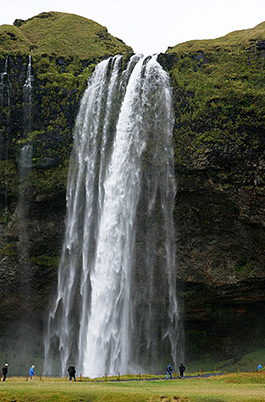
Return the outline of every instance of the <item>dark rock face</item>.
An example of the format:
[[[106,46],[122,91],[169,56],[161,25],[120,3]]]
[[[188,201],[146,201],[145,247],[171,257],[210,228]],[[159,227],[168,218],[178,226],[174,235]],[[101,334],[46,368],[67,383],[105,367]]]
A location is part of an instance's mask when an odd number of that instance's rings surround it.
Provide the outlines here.
[[[65,192],[68,168],[68,160],[71,150],[73,129],[80,98],[90,72],[82,74],[87,65],[78,61],[46,56],[32,58],[33,89],[32,104],[32,131],[27,134],[24,123],[23,89],[26,78],[28,63],[28,56],[15,55],[0,59],[1,74],[7,68],[6,83],[1,87],[0,138],[0,290],[1,297],[0,308],[0,321],[3,329],[0,343],[10,361],[11,349],[21,358],[21,363],[13,361],[13,366],[17,368],[17,374],[21,374],[23,363],[22,349],[26,355],[39,356],[43,355],[43,321],[52,292],[52,288],[57,284],[57,268],[64,231],[65,203]],[[22,147],[26,144],[33,145],[32,166],[25,180],[20,177],[20,158]],[[77,64],[76,77],[71,72],[66,74],[62,68],[75,69]],[[59,82],[54,82],[54,77],[50,72],[57,68]],[[9,339],[8,346],[4,348],[6,335]]]
[[[247,111],[240,108],[239,104],[232,106],[234,101],[228,93],[223,95],[225,108],[214,108],[214,104],[204,110],[198,100],[200,87],[191,91],[188,83],[192,78],[191,69],[207,81],[207,58],[193,53],[185,56],[185,66],[180,54],[159,55],[159,60],[172,77],[174,104],[176,122],[175,129],[176,178],[178,185],[175,213],[177,256],[177,273],[180,301],[184,324],[186,343],[186,358],[193,358],[209,353],[219,359],[234,358],[258,346],[263,345],[263,335],[265,328],[262,317],[265,305],[264,281],[265,240],[265,195],[264,191],[265,161],[264,131],[259,116],[259,104],[253,99],[251,121],[250,125],[246,120]],[[208,134],[215,131],[220,126],[220,136],[207,138]],[[225,132],[229,123],[230,136],[222,139],[221,129]],[[223,116],[230,106],[237,115]],[[257,73],[260,71],[259,59],[263,56],[257,53]],[[194,118],[195,107],[202,109]],[[256,46],[259,51],[263,47],[262,43],[258,42]],[[187,85],[180,85],[181,80],[187,80]],[[239,132],[236,122],[237,118],[240,122]],[[207,102],[207,92],[202,102]],[[212,55],[208,53],[209,58],[217,57]],[[257,138],[259,146],[254,145]],[[250,327],[253,335],[249,336]]]
[[[264,234],[264,226],[253,222],[254,218],[252,214],[247,216],[245,212],[245,197],[239,200],[235,199],[227,194],[220,194],[218,190],[203,188],[203,181],[200,188],[195,188],[195,182],[190,181],[182,186],[185,176],[179,178],[179,189],[176,199],[176,220],[177,236],[176,240],[178,264],[177,275],[180,286],[181,301],[186,334],[186,352],[189,357],[199,357],[201,352],[208,353],[221,359],[228,358],[233,358],[239,354],[263,343],[264,324],[262,318],[265,305],[264,285],[265,279],[263,264],[264,258],[263,244]],[[250,326],[253,330],[253,337],[249,338],[248,334]],[[260,219],[256,215],[254,220]]]
[[[256,46],[257,50],[265,50],[265,41],[263,40],[259,41],[256,43]]]

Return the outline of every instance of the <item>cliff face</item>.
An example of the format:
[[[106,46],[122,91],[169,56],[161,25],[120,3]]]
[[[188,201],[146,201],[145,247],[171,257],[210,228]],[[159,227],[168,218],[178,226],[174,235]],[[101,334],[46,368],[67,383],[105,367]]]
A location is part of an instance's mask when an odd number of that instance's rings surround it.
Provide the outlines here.
[[[171,76],[173,89],[175,117],[175,162],[178,191],[176,199],[177,256],[178,260],[177,276],[183,285],[183,304],[185,308],[184,319],[186,323],[187,349],[193,355],[204,351],[223,356],[233,356],[263,342],[264,327],[261,320],[265,305],[264,235],[265,217],[264,181],[265,177],[264,121],[265,111],[264,63],[265,23],[251,30],[235,32],[216,40],[188,42],[169,49],[166,55],[160,55],[160,60]],[[247,336],[251,327],[253,336]]]
[[[10,341],[7,349],[3,347],[6,354],[1,356],[10,360],[11,349],[21,357],[21,366],[26,355],[36,358],[42,354],[43,343],[42,328],[43,320],[53,287],[57,281],[57,269],[64,230],[65,206],[65,194],[69,159],[72,143],[72,134],[81,96],[87,85],[87,81],[98,62],[119,53],[124,54],[124,61],[133,53],[131,48],[118,39],[111,36],[105,28],[94,22],[74,15],[58,13],[43,13],[27,21],[16,20],[14,26],[0,26],[0,71],[1,75],[0,88],[0,227],[0,320],[4,330],[0,342],[2,346],[7,335]],[[30,109],[25,97],[25,85],[29,68],[29,53],[31,58],[32,91]],[[28,168],[27,161],[23,160],[23,152],[32,146],[32,168]],[[20,363],[16,361],[14,365],[18,367]]]
[[[176,177],[178,188],[175,211],[178,291],[186,343],[187,358],[209,353],[218,358],[239,356],[243,351],[262,344],[265,327],[263,317],[265,304],[264,237],[264,149],[265,83],[264,79],[265,39],[265,24],[250,30],[233,33],[214,41],[195,41],[176,46],[159,56],[159,61],[170,74],[173,91],[175,118],[174,136]],[[41,347],[42,319],[57,277],[57,266],[64,229],[65,203],[65,190],[74,121],[86,82],[98,61],[118,53],[123,53],[126,59],[133,51],[117,39],[110,36],[104,27],[79,17],[57,13],[44,13],[27,21],[17,20],[14,27],[6,26],[0,27],[1,110],[0,115],[0,196],[1,206],[0,229],[0,321],[6,332],[13,340],[14,350],[21,348],[21,333],[30,333],[23,347],[35,345],[31,353],[40,354]],[[23,89],[28,69],[29,50],[32,56],[33,93],[31,130],[25,130]],[[32,168],[24,180],[18,175],[21,151],[24,145],[33,145]],[[73,46],[68,45],[69,36],[75,38]],[[85,37],[76,37],[80,31],[80,23]],[[67,27],[66,37],[62,37],[63,27]],[[83,48],[86,37],[91,45]],[[252,330],[251,340],[249,334],[250,326]]]

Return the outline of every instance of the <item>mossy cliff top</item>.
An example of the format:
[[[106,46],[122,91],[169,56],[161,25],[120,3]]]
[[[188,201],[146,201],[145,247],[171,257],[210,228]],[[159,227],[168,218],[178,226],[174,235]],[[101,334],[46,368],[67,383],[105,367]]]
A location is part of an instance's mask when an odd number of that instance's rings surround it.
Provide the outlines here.
[[[2,177],[8,166],[9,172],[11,163],[15,164],[21,148],[24,144],[30,142],[34,147],[33,157],[34,173],[37,178],[34,182],[34,189],[41,198],[45,187],[46,193],[53,194],[59,189],[51,185],[50,174],[41,181],[40,177],[46,168],[56,168],[60,165],[67,169],[67,162],[71,149],[73,128],[78,109],[80,99],[85,89],[88,79],[97,63],[116,54],[123,54],[125,61],[134,51],[118,39],[109,34],[106,28],[91,20],[76,15],[56,12],[45,12],[26,20],[16,20],[13,25],[1,25],[0,30],[0,73],[7,71],[6,79],[1,88],[2,109],[0,111],[0,132],[1,136],[0,153],[0,195],[3,191],[9,195],[15,195],[17,190],[15,165],[12,169],[14,180],[8,181]],[[31,131],[26,133],[24,121],[24,101],[23,86],[26,80],[29,55],[31,55],[32,68]],[[60,188],[64,190],[66,182],[65,174],[60,171],[56,176],[60,183]]]
[[[264,192],[264,144],[265,130],[264,126],[265,110],[265,21],[254,28],[233,32],[223,37],[211,40],[198,40],[186,42],[168,49],[166,55],[160,55],[161,62],[169,72],[172,80],[176,123],[175,131],[176,143],[175,151],[177,168],[191,171],[212,172],[211,182],[218,184],[222,190],[239,188],[252,189]]]
[[[116,38],[109,34],[106,28],[95,22],[89,19],[72,14],[56,12],[44,12],[27,20],[15,20],[14,26],[6,25],[0,26],[0,54],[13,53],[30,54],[54,54],[65,57],[69,56],[73,57],[76,56],[87,59],[92,57],[95,59],[101,59],[108,56],[116,54],[127,54],[133,52],[131,48],[125,45],[120,39]]]

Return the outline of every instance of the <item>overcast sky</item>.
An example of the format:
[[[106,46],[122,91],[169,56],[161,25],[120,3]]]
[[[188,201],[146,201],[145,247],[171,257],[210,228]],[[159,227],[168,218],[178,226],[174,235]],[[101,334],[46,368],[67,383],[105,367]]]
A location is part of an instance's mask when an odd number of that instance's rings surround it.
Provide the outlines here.
[[[111,34],[121,39],[128,45],[132,47],[136,53],[141,53],[145,55],[167,51],[167,47],[193,39],[207,39],[219,37],[235,30],[251,28],[265,20],[265,0],[70,0],[12,0],[1,3],[0,24],[13,24],[15,19],[26,19],[45,11],[56,11],[72,13],[85,17],[105,26]]]

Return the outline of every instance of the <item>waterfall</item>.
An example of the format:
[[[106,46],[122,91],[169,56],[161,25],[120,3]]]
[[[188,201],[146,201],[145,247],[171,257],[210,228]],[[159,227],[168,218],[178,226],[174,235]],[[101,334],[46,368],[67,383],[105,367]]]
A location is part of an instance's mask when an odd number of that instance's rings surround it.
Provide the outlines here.
[[[11,109],[10,105],[11,99],[11,93],[12,87],[8,72],[8,64],[9,58],[6,56],[4,68],[4,72],[0,73],[0,120],[4,129],[0,129],[0,160],[7,160],[9,157],[10,131],[10,119]],[[5,184],[4,207],[7,211],[7,187],[6,183],[8,180],[8,173],[6,170],[5,177]]]
[[[176,360],[178,313],[176,294],[175,255],[173,216],[175,189],[173,162],[172,131],[173,123],[170,86],[168,76],[154,56],[146,58],[136,55],[130,59],[126,69],[122,70],[123,61],[120,55],[102,62],[95,69],[81,102],[74,133],[74,144],[68,178],[66,228],[58,271],[58,281],[56,297],[49,311],[45,341],[45,359],[44,372],[51,375],[59,356],[61,364],[61,375],[65,374],[67,365],[74,362],[80,372],[90,377],[129,372],[141,369],[149,370],[158,367],[165,358]]]
[[[32,64],[31,55],[29,55],[28,65],[27,69],[26,78],[23,89],[24,105],[24,133],[26,134],[30,133],[31,129],[32,121],[32,103],[33,89],[32,85],[33,81],[32,68]]]
[[[22,282],[22,286],[27,288],[27,293],[30,293],[31,266],[30,259],[30,244],[28,222],[28,215],[30,204],[30,194],[31,190],[30,173],[32,166],[32,157],[33,149],[32,145],[28,140],[28,135],[30,134],[32,127],[32,103],[33,89],[32,85],[33,81],[32,70],[32,64],[31,55],[29,55],[28,64],[25,82],[23,88],[23,94],[24,106],[23,110],[24,120],[24,129],[22,145],[20,149],[18,161],[19,186],[18,190],[18,207],[17,207],[19,226],[19,243],[18,243],[20,262],[20,270],[23,275]]]
[[[7,55],[5,62],[4,72],[0,74],[0,79],[1,77],[0,84],[0,96],[1,106],[2,108],[6,106],[10,107],[10,97],[11,87],[11,83],[9,79],[8,72],[8,57]]]

